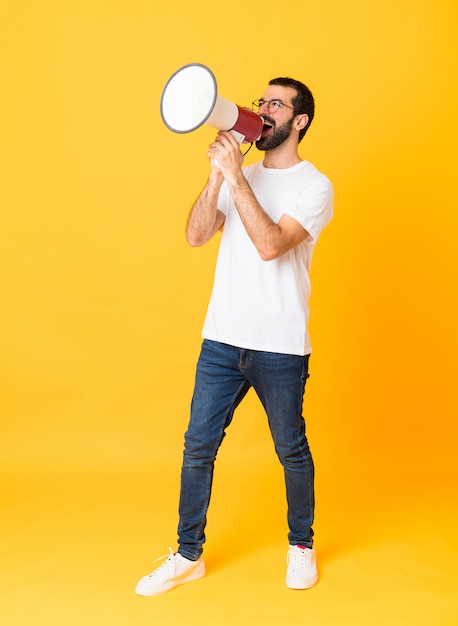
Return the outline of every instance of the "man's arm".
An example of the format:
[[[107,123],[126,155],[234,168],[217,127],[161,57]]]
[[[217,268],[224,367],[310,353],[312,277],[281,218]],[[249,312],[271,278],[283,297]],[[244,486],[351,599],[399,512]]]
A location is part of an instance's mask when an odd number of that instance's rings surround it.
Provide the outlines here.
[[[186,228],[186,236],[188,243],[192,246],[201,246],[207,243],[222,226],[224,222],[225,218],[224,214],[217,209],[217,201],[221,185],[224,179],[220,172],[214,166],[205,186],[192,207],[188,216]]]
[[[307,231],[293,218],[287,215],[283,215],[278,223],[274,222],[264,211],[257,201],[241,169],[239,143],[228,133],[221,132],[218,136],[216,142],[210,146],[209,157],[218,160],[222,173],[228,184],[235,204],[247,233],[258,251],[262,259],[266,261],[277,258],[303,241],[308,237]]]
[[[301,226],[297,220],[286,214],[281,217],[278,223],[274,222],[264,211],[257,201],[242,172],[234,176],[228,183],[236,206],[243,224],[250,238],[254,244],[263,261],[268,261],[277,258],[306,239],[308,235],[307,231]]]

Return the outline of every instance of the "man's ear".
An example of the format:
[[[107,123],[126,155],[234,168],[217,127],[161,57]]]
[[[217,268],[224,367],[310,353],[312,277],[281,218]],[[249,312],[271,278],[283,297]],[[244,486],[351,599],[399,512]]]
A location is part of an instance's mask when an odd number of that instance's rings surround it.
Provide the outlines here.
[[[296,117],[295,126],[295,128],[300,131],[301,130],[307,126],[309,120],[309,116],[306,114],[301,114]]]

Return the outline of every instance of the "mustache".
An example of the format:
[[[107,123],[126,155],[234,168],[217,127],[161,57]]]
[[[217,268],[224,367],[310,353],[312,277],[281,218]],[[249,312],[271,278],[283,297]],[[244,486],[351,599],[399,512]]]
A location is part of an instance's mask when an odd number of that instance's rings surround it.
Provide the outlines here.
[[[263,120],[264,124],[266,124],[272,127],[275,127],[275,120],[267,116],[261,116]]]

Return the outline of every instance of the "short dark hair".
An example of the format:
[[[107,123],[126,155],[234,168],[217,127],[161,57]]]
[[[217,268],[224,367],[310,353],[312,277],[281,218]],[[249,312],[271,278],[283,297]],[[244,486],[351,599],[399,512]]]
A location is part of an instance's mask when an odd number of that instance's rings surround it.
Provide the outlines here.
[[[313,119],[315,110],[315,105],[313,96],[309,88],[301,82],[288,77],[279,77],[269,81],[269,85],[278,85],[286,87],[290,87],[296,90],[296,96],[293,98],[292,103],[296,114],[307,114],[309,118],[307,124],[300,132],[298,141],[301,141],[309,127]]]

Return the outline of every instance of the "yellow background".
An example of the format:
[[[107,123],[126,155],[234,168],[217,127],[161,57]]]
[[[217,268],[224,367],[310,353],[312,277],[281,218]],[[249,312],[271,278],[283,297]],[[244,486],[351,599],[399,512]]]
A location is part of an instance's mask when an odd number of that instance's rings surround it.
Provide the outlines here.
[[[458,8],[454,0],[337,0],[246,3],[125,0],[2,0],[0,7],[1,126],[0,143],[0,217],[1,535],[0,618],[5,626],[179,625],[380,624],[431,626],[458,624],[457,579],[456,421],[457,219]],[[176,69],[192,61],[206,64],[215,72],[220,95],[245,107],[262,94],[269,78],[287,74],[308,83],[316,97],[317,116],[299,150],[333,180],[336,196],[335,217],[318,244],[312,269],[312,338],[314,349],[305,406],[317,474],[316,544],[322,581],[307,593],[290,592],[284,585],[286,526],[282,478],[259,403],[250,394],[237,414],[219,458],[208,528],[207,578],[157,598],[143,599],[133,593],[138,578],[154,568],[153,560],[175,543],[179,469],[201,327],[212,282],[217,240],[202,249],[188,249],[183,234],[188,209],[208,176],[206,149],[215,132],[208,126],[184,137],[167,131],[159,116],[159,100],[164,83]],[[260,158],[253,148],[245,162]]]

